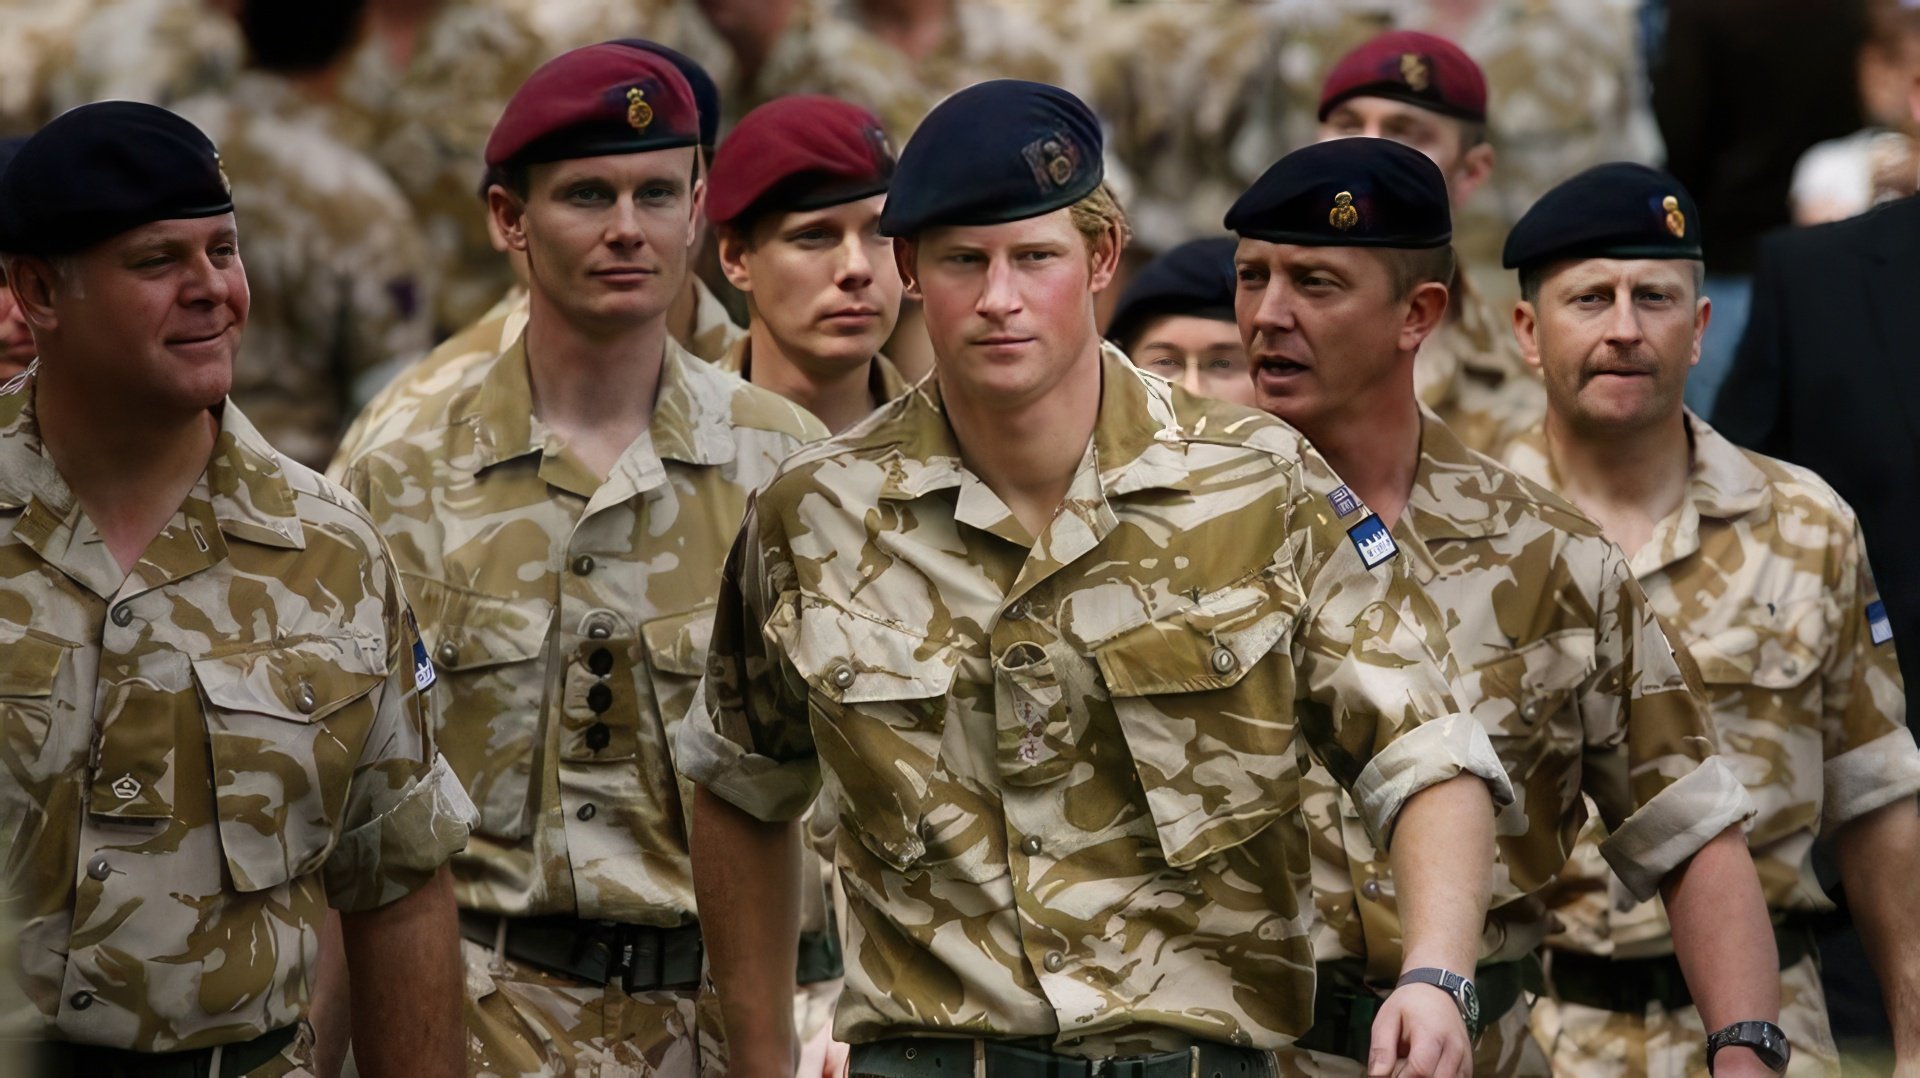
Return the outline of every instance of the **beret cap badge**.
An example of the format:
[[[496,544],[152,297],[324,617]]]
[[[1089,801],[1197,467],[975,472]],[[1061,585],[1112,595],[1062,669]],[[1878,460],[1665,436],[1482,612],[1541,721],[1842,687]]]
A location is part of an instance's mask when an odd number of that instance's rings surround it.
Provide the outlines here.
[[[654,116],[653,108],[645,99],[644,91],[638,86],[628,89],[626,96],[627,102],[626,123],[636,131],[643,131],[652,123]]]
[[[1431,84],[1431,67],[1426,58],[1418,54],[1409,52],[1401,55],[1399,62],[1400,71],[1404,81],[1409,88],[1417,93],[1425,93]]]
[[[1342,191],[1335,195],[1335,204],[1328,214],[1329,223],[1335,228],[1343,232],[1351,229],[1359,223],[1360,217],[1359,211],[1353,204],[1353,197],[1350,192]]]
[[[1686,229],[1686,222],[1685,215],[1681,210],[1677,197],[1668,194],[1662,201],[1662,208],[1665,212],[1665,224],[1668,231],[1677,238],[1684,237]]]
[[[1072,141],[1061,135],[1056,134],[1035,141],[1024,148],[1023,155],[1032,169],[1036,180],[1042,190],[1065,187],[1072,180],[1078,164],[1078,153]]]

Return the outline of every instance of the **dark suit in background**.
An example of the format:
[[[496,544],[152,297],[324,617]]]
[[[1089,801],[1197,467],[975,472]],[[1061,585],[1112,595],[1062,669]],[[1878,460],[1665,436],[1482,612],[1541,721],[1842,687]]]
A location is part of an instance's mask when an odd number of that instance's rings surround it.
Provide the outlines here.
[[[1878,586],[1889,613],[1907,694],[1907,719],[1911,730],[1920,711],[1920,198],[1908,198],[1844,222],[1772,234],[1761,241],[1751,315],[1733,365],[1710,420],[1713,426],[1740,445],[1817,471],[1857,512]],[[1839,1037],[1888,1036],[1878,985],[1851,929],[1820,939],[1835,1034]]]

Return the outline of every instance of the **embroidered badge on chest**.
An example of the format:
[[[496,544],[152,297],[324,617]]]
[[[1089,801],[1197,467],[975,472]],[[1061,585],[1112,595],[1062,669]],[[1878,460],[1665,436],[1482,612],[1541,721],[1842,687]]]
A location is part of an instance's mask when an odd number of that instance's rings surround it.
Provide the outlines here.
[[[1372,569],[1393,558],[1397,553],[1397,547],[1387,529],[1377,516],[1369,515],[1350,528],[1348,533],[1367,568]]]
[[[1327,495],[1328,501],[1339,518],[1343,519],[1362,508],[1360,501],[1350,490],[1348,486],[1342,485]]]

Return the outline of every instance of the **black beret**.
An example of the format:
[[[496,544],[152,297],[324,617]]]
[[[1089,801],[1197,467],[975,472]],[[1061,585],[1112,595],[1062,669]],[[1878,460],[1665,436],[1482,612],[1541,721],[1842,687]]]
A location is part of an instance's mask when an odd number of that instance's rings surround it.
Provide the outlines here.
[[[721,106],[719,90],[714,80],[704,67],[687,55],[662,44],[639,38],[619,39],[616,43],[654,53],[666,59],[680,71],[692,92],[699,115],[699,144],[710,153],[717,143]]]
[[[1093,192],[1103,179],[1103,142],[1098,120],[1081,100],[1057,86],[1017,80],[993,80],[964,88],[937,105],[918,126],[900,156],[879,226],[883,236],[909,236],[928,227],[947,225],[986,225],[1029,219],[1072,205]]]
[[[164,108],[130,101],[108,101],[76,107],[45,125],[21,147],[0,177],[0,251],[55,256],[74,252],[153,221],[212,217],[233,211],[230,188],[213,143],[193,124]]]
[[[1520,219],[1509,234],[1503,252],[1503,265],[1509,269],[1522,269],[1562,259],[1591,258],[1703,260],[1700,214],[1689,193],[1677,180],[1663,172],[1639,163],[1619,162],[1594,166],[1548,191]]]
[[[1451,219],[1446,181],[1438,167],[1420,152],[1388,139],[1351,137],[1309,145],[1280,158],[1242,194],[1226,214],[1225,227],[1243,237],[1270,242],[1322,247],[1343,246],[1415,249],[1442,247],[1451,241]]]
[[[1185,315],[1234,322],[1233,307],[1237,283],[1233,259],[1238,241],[1231,235],[1190,240],[1158,256],[1134,276],[1115,307],[1107,333],[1107,338],[1125,347],[1156,318],[1167,315]]]

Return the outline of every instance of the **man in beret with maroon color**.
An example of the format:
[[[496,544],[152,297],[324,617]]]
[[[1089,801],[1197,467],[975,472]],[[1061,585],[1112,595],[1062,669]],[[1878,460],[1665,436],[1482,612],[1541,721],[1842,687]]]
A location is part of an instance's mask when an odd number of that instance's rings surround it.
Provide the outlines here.
[[[447,369],[447,383],[337,466],[391,543],[446,696],[441,742],[482,817],[466,854],[454,863],[468,975],[469,1061],[475,1074],[693,1074],[720,1054],[695,1012],[703,955],[686,850],[687,816],[669,738],[694,697],[724,556],[754,491],[790,451],[825,432],[805,411],[696,360],[667,333],[667,314],[687,272],[705,189],[697,173],[700,124],[695,95],[672,60],[628,41],[571,50],[536,71],[508,103],[487,145],[493,228],[526,262],[530,299],[526,330],[491,360]]]
[[[1432,34],[1396,30],[1376,36],[1344,56],[1325,78],[1319,109],[1319,139],[1365,136],[1392,139],[1424,153],[1443,171],[1453,209],[1458,212],[1491,177],[1496,155],[1487,138],[1487,82],[1478,64],[1455,44]],[[1503,318],[1494,316],[1460,264],[1451,283],[1451,303],[1445,320],[1420,348],[1415,363],[1415,390],[1422,403],[1435,412],[1468,448],[1491,454],[1544,415],[1544,392],[1519,355]]]
[[[895,161],[878,118],[861,107],[826,96],[798,95],[777,99],[748,112],[716,154],[706,213],[716,225],[721,266],[732,283],[748,297],[750,336],[733,344],[717,365],[802,405],[836,434],[906,390],[898,369],[877,351],[897,322],[903,289],[889,240],[878,232],[878,222]]]

